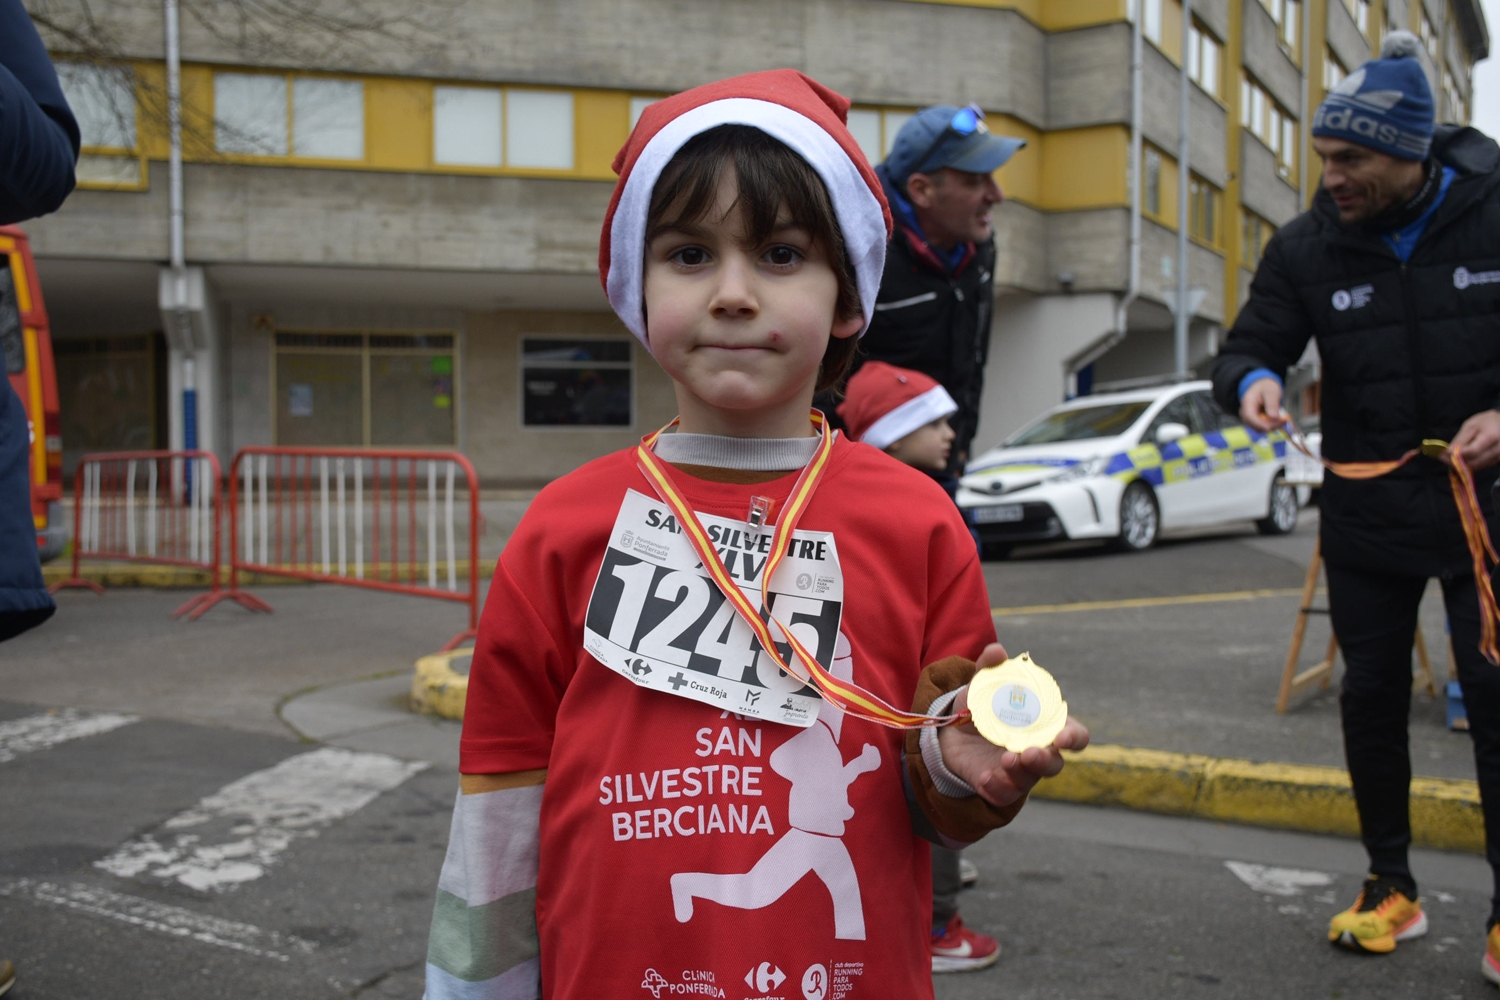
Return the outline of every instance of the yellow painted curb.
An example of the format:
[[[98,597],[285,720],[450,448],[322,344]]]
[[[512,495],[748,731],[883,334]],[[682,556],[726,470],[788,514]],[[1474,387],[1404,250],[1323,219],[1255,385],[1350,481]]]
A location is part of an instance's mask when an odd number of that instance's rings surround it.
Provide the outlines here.
[[[1039,798],[1109,806],[1283,829],[1358,837],[1359,827],[1348,773],[1336,768],[1217,758],[1111,745],[1095,745],[1079,753],[1065,752],[1067,766],[1058,777],[1041,782],[1032,793]],[[1413,778],[1410,791],[1410,810],[1414,840],[1419,846],[1484,853],[1483,823],[1476,782],[1456,779]]]
[[[454,670],[454,660],[471,659],[474,651],[473,646],[430,655],[416,661],[411,690],[411,706],[413,711],[458,720],[463,718],[469,675]]]

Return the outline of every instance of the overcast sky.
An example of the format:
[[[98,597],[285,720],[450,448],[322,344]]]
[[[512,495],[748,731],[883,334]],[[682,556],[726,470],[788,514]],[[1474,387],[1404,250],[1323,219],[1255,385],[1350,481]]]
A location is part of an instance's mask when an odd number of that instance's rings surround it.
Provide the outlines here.
[[[1500,0],[1481,0],[1491,39],[1491,57],[1477,64],[1474,74],[1474,93],[1473,125],[1492,137],[1500,137],[1500,52],[1495,51],[1500,42]]]

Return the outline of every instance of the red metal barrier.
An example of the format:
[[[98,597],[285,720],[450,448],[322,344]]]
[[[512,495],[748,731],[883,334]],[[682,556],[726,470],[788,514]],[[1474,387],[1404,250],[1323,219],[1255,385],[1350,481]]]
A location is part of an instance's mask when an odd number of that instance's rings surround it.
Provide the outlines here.
[[[72,576],[51,587],[52,592],[71,587],[85,587],[102,594],[105,588],[80,575],[80,560],[84,557],[192,567],[209,572],[210,592],[196,596],[174,611],[174,616],[188,614],[195,619],[219,600],[234,599],[244,603],[247,596],[223,591],[220,584],[220,517],[222,506],[220,467],[212,452],[158,450],[84,454],[75,471]]]
[[[229,476],[230,594],[238,594],[239,573],[254,572],[410,594],[465,603],[469,609],[468,627],[442,648],[450,649],[476,634],[479,606],[479,492],[476,472],[461,453],[411,450],[248,447],[237,452]],[[463,544],[455,543],[460,529],[465,529]],[[466,503],[455,494],[467,491]]]

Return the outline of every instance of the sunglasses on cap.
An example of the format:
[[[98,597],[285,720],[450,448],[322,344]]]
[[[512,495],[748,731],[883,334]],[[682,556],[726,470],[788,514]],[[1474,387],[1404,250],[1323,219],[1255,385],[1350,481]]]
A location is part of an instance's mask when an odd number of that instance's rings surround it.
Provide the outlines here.
[[[951,136],[965,138],[977,132],[989,132],[984,116],[984,112],[975,104],[971,103],[957,112],[934,140],[914,162],[913,172],[919,172],[921,167],[936,150]]]

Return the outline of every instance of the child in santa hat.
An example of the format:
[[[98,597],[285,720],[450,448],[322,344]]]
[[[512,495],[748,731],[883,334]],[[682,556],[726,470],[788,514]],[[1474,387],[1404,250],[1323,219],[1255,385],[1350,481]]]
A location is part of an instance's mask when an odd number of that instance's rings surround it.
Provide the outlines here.
[[[1085,745],[1088,732],[1072,721],[1053,746],[1016,755],[987,744],[970,725],[897,729],[921,713],[947,717],[962,712],[975,665],[1001,661],[975,549],[953,505],[928,478],[829,432],[811,396],[841,378],[873,310],[890,223],[879,185],[845,124],[848,101],[794,71],[769,71],[699,87],[648,106],[615,164],[620,175],[601,239],[601,276],[613,308],[672,378],[681,417],[674,429],[582,467],[539,493],[499,559],[475,644],[460,752],[461,788],[439,885],[428,956],[428,1000],[735,993],[865,997],[932,997],[927,924],[927,852],[912,832],[953,845],[1011,821],[1036,781],[1061,769],[1059,749]]]

